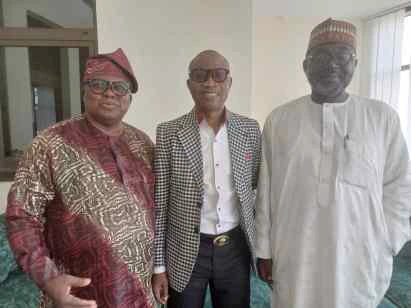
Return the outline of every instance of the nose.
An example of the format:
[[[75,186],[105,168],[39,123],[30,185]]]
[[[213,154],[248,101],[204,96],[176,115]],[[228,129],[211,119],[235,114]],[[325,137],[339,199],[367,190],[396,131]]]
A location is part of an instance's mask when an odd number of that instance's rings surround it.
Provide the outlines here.
[[[327,67],[326,65],[326,70],[331,73],[333,73],[337,72],[341,69],[339,64],[333,59],[329,61]]]
[[[214,80],[211,73],[209,73],[205,82],[203,83],[207,86],[211,86],[215,85],[216,82]]]
[[[112,89],[112,84],[109,84],[109,85],[105,91],[104,90],[104,95],[107,97],[115,97],[115,94]]]
[[[330,63],[330,67],[334,68],[338,68],[339,66],[339,64],[333,59]]]
[[[340,66],[340,65],[335,56],[333,56],[329,58],[329,67],[336,68]]]

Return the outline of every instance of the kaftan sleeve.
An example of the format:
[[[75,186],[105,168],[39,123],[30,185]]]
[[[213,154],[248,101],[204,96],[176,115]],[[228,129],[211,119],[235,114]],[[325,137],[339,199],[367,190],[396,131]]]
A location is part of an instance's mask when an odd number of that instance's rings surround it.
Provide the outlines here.
[[[410,239],[410,232],[411,228],[410,224],[411,208],[411,172],[408,152],[406,143],[401,131],[400,121],[398,116],[393,110],[389,115],[386,128],[386,160],[384,169],[383,190],[383,203],[384,213],[387,225],[389,239],[393,255],[397,254],[405,243]]]
[[[40,288],[44,287],[45,282],[57,276],[59,273],[54,262],[51,260],[44,236],[45,212],[46,206],[54,199],[55,195],[53,188],[52,175],[49,156],[47,152],[47,144],[46,140],[43,136],[39,136],[33,142],[21,159],[17,168],[14,185],[12,185],[8,195],[8,203],[6,213],[6,222],[9,242],[17,262],[25,272],[27,272]]]

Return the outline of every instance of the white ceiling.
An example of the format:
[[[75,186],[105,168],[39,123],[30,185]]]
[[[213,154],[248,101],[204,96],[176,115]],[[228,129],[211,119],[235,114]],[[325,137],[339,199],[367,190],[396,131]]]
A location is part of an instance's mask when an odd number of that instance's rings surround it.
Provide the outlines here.
[[[255,16],[297,16],[301,17],[320,16],[332,17],[336,18],[341,17],[349,19],[365,18],[398,6],[402,6],[405,4],[411,5],[411,1],[397,0],[313,0],[309,1],[299,0],[252,0],[253,5],[253,9]]]

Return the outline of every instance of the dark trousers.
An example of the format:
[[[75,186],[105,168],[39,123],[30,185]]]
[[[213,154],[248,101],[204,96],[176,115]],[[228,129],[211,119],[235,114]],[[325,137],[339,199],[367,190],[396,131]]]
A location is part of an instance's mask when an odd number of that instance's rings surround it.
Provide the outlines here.
[[[180,293],[170,288],[169,293],[170,296],[167,303],[167,308],[203,308],[207,285],[210,287],[212,303],[214,308],[250,308],[250,252],[242,230],[238,227],[225,233],[230,237],[228,244],[221,246],[217,246],[213,241],[216,236],[201,234],[200,247],[198,256],[189,282],[184,291]]]

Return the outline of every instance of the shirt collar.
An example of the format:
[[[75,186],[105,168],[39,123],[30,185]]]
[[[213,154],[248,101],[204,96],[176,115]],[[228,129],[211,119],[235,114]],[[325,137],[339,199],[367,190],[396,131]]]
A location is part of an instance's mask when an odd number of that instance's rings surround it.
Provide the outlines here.
[[[87,116],[83,114],[82,117],[82,125],[80,126],[80,130],[84,133],[88,135],[92,136],[95,138],[101,138],[109,140],[117,140],[123,135],[124,135],[125,128],[123,127],[122,131],[119,135],[113,136],[107,134],[93,125],[87,118]]]
[[[194,109],[195,113],[195,117],[196,117],[197,124],[200,124],[205,118],[205,113],[200,111],[196,109]],[[222,119],[221,125],[226,124],[231,118],[231,112],[225,108],[224,107],[223,121]]]
[[[311,95],[308,95],[309,101],[310,103],[321,107],[325,105],[330,105],[336,108],[345,106],[346,105],[350,102],[352,96],[350,95],[352,94],[348,94],[348,96],[346,100],[342,102],[338,102],[334,103],[325,102],[321,104],[321,103],[314,102],[311,97]]]

